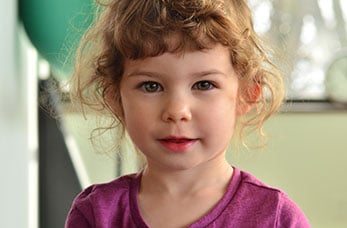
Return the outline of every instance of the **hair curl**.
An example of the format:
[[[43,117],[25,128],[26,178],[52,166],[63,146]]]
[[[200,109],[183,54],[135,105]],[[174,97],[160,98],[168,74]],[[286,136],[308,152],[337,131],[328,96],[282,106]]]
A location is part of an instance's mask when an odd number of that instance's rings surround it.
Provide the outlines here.
[[[241,94],[249,94],[243,98],[252,97],[254,85],[260,87],[262,92],[259,98],[255,100],[245,100],[245,102],[253,102],[255,107],[252,113],[242,120],[240,132],[244,132],[246,127],[252,130],[257,129],[261,134],[264,121],[279,108],[283,98],[283,91],[282,80],[275,67],[269,59],[260,40],[253,29],[251,13],[246,0],[110,0],[106,3],[99,2],[99,8],[95,22],[86,33],[81,42],[77,55],[71,86],[71,97],[73,101],[79,101],[82,105],[100,113],[112,115],[114,121],[108,129],[119,127],[124,132],[123,114],[119,87],[122,77],[125,59],[141,59],[160,55],[166,52],[173,52],[178,53],[189,50],[200,50],[212,47],[211,44],[219,43],[229,48],[232,65],[239,76]],[[170,42],[171,36],[175,36],[175,43]]]

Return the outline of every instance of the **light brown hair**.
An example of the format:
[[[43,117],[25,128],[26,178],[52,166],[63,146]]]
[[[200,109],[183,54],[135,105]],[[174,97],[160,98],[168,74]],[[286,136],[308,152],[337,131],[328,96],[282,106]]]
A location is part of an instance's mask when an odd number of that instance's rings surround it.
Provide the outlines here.
[[[189,50],[200,50],[212,47],[211,44],[219,43],[227,47],[230,51],[230,60],[240,80],[240,99],[244,102],[251,102],[255,107],[251,113],[240,122],[240,132],[245,132],[246,128],[251,130],[258,129],[261,134],[264,121],[282,104],[283,95],[282,79],[269,59],[260,40],[253,29],[251,13],[246,0],[110,0],[106,3],[100,3],[99,12],[94,23],[84,36],[79,47],[72,79],[71,94],[73,102],[77,100],[84,106],[103,114],[108,114],[114,118],[113,125],[107,127],[111,129],[120,126],[120,130],[124,130],[122,107],[119,89],[121,79],[122,79],[124,60],[128,58],[134,60],[162,54],[166,52],[173,52],[177,53]],[[168,41],[171,36],[175,36],[175,43]],[[257,96],[255,87],[262,92]]]

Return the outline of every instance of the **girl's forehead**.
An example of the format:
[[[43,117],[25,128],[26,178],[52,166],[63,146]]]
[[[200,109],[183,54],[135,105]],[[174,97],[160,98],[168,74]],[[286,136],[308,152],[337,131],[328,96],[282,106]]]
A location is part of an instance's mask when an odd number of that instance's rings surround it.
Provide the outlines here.
[[[169,48],[169,49],[163,52],[156,55],[150,55],[135,59],[125,57],[125,62],[135,62],[137,63],[142,62],[146,62],[152,59],[176,58],[184,59],[188,59],[193,57],[199,57],[215,55],[217,56],[225,54],[229,55],[230,54],[229,49],[228,47],[223,45],[219,43],[210,43],[208,47],[204,48],[196,48],[188,47],[181,49],[176,49],[176,44],[174,40],[173,42]]]
[[[154,72],[167,71],[167,72],[174,71],[177,73],[188,74],[196,72],[207,72],[228,71],[233,68],[228,48],[220,44],[215,44],[214,46],[208,49],[196,50],[185,50],[181,52],[166,52],[160,55],[136,60],[126,59],[124,67],[124,75],[139,74]]]

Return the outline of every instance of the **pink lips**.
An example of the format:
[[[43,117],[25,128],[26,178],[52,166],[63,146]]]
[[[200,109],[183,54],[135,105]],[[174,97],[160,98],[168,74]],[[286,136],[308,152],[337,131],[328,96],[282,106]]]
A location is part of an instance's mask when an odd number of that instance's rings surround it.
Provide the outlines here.
[[[176,152],[184,152],[198,140],[196,139],[192,139],[184,137],[179,137],[171,136],[173,137],[169,137],[161,139],[159,141],[162,145],[171,151]]]

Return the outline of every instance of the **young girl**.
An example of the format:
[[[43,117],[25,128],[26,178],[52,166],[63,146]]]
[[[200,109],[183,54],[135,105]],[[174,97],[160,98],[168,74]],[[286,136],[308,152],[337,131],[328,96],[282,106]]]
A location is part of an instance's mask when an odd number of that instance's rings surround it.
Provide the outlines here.
[[[93,185],[80,193],[74,201],[66,222],[67,228],[98,227],[173,227],[310,227],[303,213],[282,191],[265,185],[251,175],[230,165],[225,158],[227,148],[232,137],[237,130],[239,136],[248,127],[261,129],[263,123],[280,105],[283,93],[281,77],[274,72],[273,66],[267,58],[253,29],[250,11],[245,0],[109,0],[96,23],[86,35],[81,45],[74,74],[74,94],[82,103],[104,115],[111,113],[121,131],[127,133],[138,150],[144,155],[146,164],[139,173],[123,176],[109,183]]]

